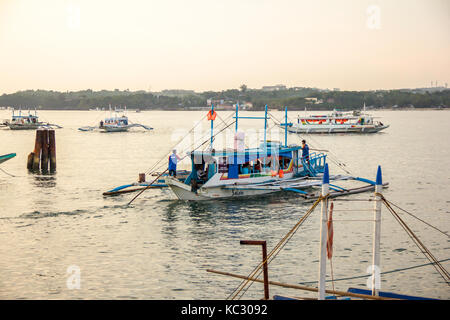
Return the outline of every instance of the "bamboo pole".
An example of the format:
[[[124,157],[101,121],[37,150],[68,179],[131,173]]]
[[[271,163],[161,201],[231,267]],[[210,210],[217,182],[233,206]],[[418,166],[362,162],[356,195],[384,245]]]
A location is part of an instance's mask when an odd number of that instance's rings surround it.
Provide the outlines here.
[[[341,296],[345,296],[365,299],[376,300],[401,300],[399,299],[391,298],[387,298],[376,296],[352,293],[343,291],[331,290],[325,290],[326,293],[333,294]],[[311,287],[299,285],[289,284],[273,281],[267,281],[271,285],[278,286],[286,288],[302,290],[313,292],[318,292],[318,288]],[[241,279],[248,280],[260,283],[264,283],[264,280],[259,279],[255,278],[250,278],[246,276],[210,269],[208,269],[205,271],[218,274],[232,277]]]

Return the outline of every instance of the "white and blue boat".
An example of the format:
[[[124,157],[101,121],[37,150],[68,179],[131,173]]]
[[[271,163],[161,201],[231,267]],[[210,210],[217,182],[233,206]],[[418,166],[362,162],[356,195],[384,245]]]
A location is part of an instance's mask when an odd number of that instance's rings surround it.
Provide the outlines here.
[[[62,128],[57,125],[39,121],[36,109],[33,115],[28,109],[28,113],[24,114],[22,112],[19,108],[19,113],[15,113],[13,108],[12,112],[12,116],[11,120],[5,121],[4,125],[8,127],[12,130],[35,130],[41,127],[46,128],[51,128],[55,127],[58,128]]]
[[[389,126],[379,121],[375,121],[373,116],[365,112],[365,105],[363,111],[343,112],[337,110],[333,110],[332,114],[324,115],[298,116],[297,123],[289,123],[287,128],[290,133],[307,134],[340,134],[361,133],[359,134],[368,133],[376,133],[388,128]]]
[[[243,198],[253,196],[259,196],[282,191],[299,193],[305,197],[317,197],[316,193],[307,192],[313,188],[321,185],[321,180],[327,160],[327,154],[320,152],[310,153],[308,157],[302,157],[302,147],[295,144],[288,144],[287,135],[287,107],[285,111],[285,139],[284,143],[266,140],[267,123],[269,118],[266,104],[264,117],[245,117],[239,116],[237,106],[234,118],[236,122],[236,140],[243,139],[238,130],[238,119],[264,119],[264,139],[258,147],[254,148],[241,149],[235,145],[235,149],[218,151],[213,148],[214,137],[213,132],[213,121],[211,121],[211,145],[208,151],[193,151],[188,154],[191,161],[191,174],[183,181],[170,177],[165,178],[166,183],[178,199],[192,201],[207,200],[227,198]],[[374,189],[375,182],[357,177],[337,175],[330,178],[335,181],[344,180],[355,180],[366,183],[363,187],[348,189],[334,185],[334,196],[345,195],[372,190]],[[214,106],[210,112],[214,114]]]
[[[284,137],[284,143],[267,139],[267,131],[269,116],[266,104],[264,116],[240,116],[238,104],[233,117],[234,122],[228,123],[222,120],[224,127],[218,133],[214,134],[214,121],[216,113],[213,105],[208,113],[208,119],[211,123],[210,138],[191,151],[187,152],[183,159],[187,158],[191,161],[190,170],[177,171],[177,177],[170,176],[166,171],[161,170],[165,163],[166,155],[153,166],[159,165],[159,172],[149,170],[149,176],[157,177],[149,181],[141,181],[120,186],[103,193],[106,196],[137,191],[141,194],[145,189],[164,188],[168,187],[179,200],[192,201],[224,199],[240,199],[255,196],[259,196],[279,192],[286,192],[295,193],[306,199],[314,199],[320,195],[321,178],[327,163],[327,154],[323,152],[310,152],[308,156],[302,157],[302,146],[288,143],[287,116],[287,109],[285,110]],[[349,175],[334,175],[329,178],[334,182],[330,187],[332,191],[330,197],[336,197],[375,190],[375,181]],[[264,139],[256,148],[244,148],[245,133],[239,132],[238,123],[239,119],[253,119],[264,120]],[[213,144],[217,135],[235,123],[235,148],[220,150],[215,150]],[[346,181],[362,183],[362,186],[347,185]],[[206,151],[198,149],[209,142]]]
[[[126,114],[126,106],[125,109],[115,109],[114,114],[112,112],[110,107],[110,116],[101,121],[97,127],[95,125],[94,127],[90,126],[81,127],[77,130],[84,131],[92,131],[97,129],[103,132],[125,132],[134,127],[138,127],[142,128],[146,130],[153,130],[153,128],[145,125],[130,122]],[[123,112],[120,116],[119,112]]]

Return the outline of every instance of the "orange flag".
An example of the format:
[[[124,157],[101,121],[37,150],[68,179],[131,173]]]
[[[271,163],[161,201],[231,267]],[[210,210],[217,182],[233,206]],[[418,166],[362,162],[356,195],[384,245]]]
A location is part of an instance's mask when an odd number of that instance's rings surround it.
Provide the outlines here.
[[[212,110],[210,110],[207,115],[207,119],[210,120],[214,121],[215,120],[217,115],[217,114],[215,110],[212,114],[211,111]]]

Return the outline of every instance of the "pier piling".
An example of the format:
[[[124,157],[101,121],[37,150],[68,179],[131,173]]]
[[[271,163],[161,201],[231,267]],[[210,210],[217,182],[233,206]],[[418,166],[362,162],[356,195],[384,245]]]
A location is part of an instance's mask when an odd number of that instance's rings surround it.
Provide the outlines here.
[[[55,131],[52,129],[37,129],[36,132],[35,144],[34,151],[28,155],[27,164],[27,169],[33,171],[39,171],[39,168],[43,173],[47,173],[49,169],[49,161],[50,163],[50,172],[55,172],[56,168],[56,156],[55,135]]]
[[[49,158],[49,144],[48,140],[49,134],[48,130],[42,130],[42,140],[41,159],[41,165],[40,163],[41,170],[43,173],[47,173],[48,172]]]
[[[55,130],[51,129],[53,130],[48,130],[49,141],[49,145],[50,163],[50,172],[55,172],[56,170],[56,145],[55,134]]]
[[[32,168],[33,171],[38,171],[40,167],[40,158],[42,146],[42,138],[43,134],[42,130],[37,130],[36,133],[35,144]]]

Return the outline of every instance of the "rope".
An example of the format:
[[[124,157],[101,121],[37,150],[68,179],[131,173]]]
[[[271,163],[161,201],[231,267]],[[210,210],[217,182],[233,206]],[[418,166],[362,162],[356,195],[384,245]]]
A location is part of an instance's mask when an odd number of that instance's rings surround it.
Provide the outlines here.
[[[329,259],[330,263],[331,279],[333,291],[335,291],[334,281],[333,268],[332,259],[333,258]]]
[[[434,262],[433,266],[434,266],[437,271],[448,285],[450,286],[450,275],[446,269],[442,266],[434,256],[418,238],[410,228],[406,224],[389,204],[382,194],[376,193],[377,196],[379,196],[389,211],[399,223],[408,235],[420,250],[430,262]]]
[[[298,229],[314,210],[315,208],[323,199],[328,198],[328,195],[324,197],[320,196],[313,204],[310,208],[305,214],[288,232],[278,243],[272,250],[268,255],[265,261],[260,262],[250,274],[247,280],[242,281],[240,285],[229,295],[227,299],[235,299],[240,292],[248,285],[248,286],[242,294],[241,297],[244,295],[253,283],[253,282],[250,283],[251,279],[258,273],[257,278],[262,272],[262,267],[265,263],[270,264],[284,247],[286,244],[292,237]]]
[[[128,204],[129,205],[145,191],[149,189],[151,185],[161,177],[164,173],[168,171],[168,169],[165,170],[165,171],[158,175],[156,179],[155,179],[148,185],[137,194]],[[219,134],[233,124],[235,123],[233,122],[228,125],[228,126],[224,128],[213,136],[214,137]],[[203,142],[203,143],[193,150],[192,151],[192,152],[198,149],[206,143],[209,142],[209,139]],[[181,161],[188,156],[186,155],[185,155],[180,161]]]
[[[166,168],[166,163],[160,161],[163,161],[167,155],[166,153],[166,156],[165,156],[159,160],[146,172],[146,174],[151,175],[165,168]],[[169,150],[172,150],[179,144],[187,137],[192,133],[192,132],[201,122],[207,115],[205,115],[188,133],[188,134],[181,138],[174,147],[173,147]],[[229,127],[225,121],[228,121],[233,115],[234,114],[230,114],[225,120],[224,122],[222,119],[223,125]],[[205,140],[209,133],[205,133],[199,140]],[[181,154],[185,153],[189,149],[184,149],[179,153]],[[214,135],[213,137],[213,141],[214,139],[216,135]],[[186,157],[183,157],[180,161],[184,159]],[[203,146],[206,143],[202,143]],[[195,150],[199,148],[200,146],[195,149]],[[208,142],[209,140],[211,138],[208,138]],[[164,170],[164,172],[166,171],[168,170]],[[220,129],[221,127],[217,128]],[[222,132],[223,130],[219,131]]]
[[[390,270],[391,271],[381,272],[380,275],[381,275],[399,272],[403,271],[408,270],[419,268],[426,266],[428,266],[434,264],[434,261],[433,263],[429,263],[402,268]],[[366,274],[368,275],[363,275],[351,277],[342,278],[334,279],[335,282],[339,281],[352,280],[356,279],[367,278],[373,276],[370,274]],[[305,284],[303,285],[317,283],[318,281],[314,281],[301,282],[298,284]],[[450,258],[448,258],[443,260],[437,261],[440,262],[445,262],[450,260]],[[331,280],[326,280],[326,282],[329,282],[333,280]]]
[[[352,173],[344,167],[346,167],[346,164],[339,159],[334,153],[328,150],[327,151],[329,160],[339,167],[342,170],[346,173],[350,175],[352,175]],[[313,144],[318,146],[319,148],[317,149],[323,149],[321,145],[314,139],[308,134],[304,134],[307,135],[309,140],[313,141]],[[271,117],[277,121],[280,126],[281,122],[275,117],[270,113],[269,113]],[[301,139],[299,135],[295,135],[300,139]],[[288,116],[288,120],[292,121]]]
[[[6,174],[12,177],[18,177],[16,176],[11,174],[5,171],[4,169],[0,168],[0,172],[1,171]]]
[[[175,145],[171,147],[167,153],[151,167],[145,172],[148,174],[150,174],[154,172],[153,170],[158,166],[160,162],[166,158],[167,154],[169,154],[171,150],[172,150],[179,144],[188,136],[189,136],[196,127],[202,122],[205,117],[206,119],[206,114],[202,119],[197,122],[186,135],[181,138]]]
[[[445,235],[448,237],[450,237],[450,235],[446,232],[443,231],[432,225],[421,219],[409,212],[404,209],[403,209],[397,205],[396,205],[390,201],[386,200],[389,204],[395,207],[408,214],[416,219],[432,228]]]
[[[195,126],[183,137],[166,153],[164,157],[160,158],[151,168],[147,170],[146,174],[152,174],[159,170],[160,170],[166,166],[166,162],[162,163],[160,162],[167,158],[166,157],[170,152],[172,150],[179,144],[187,137],[191,134],[196,127],[201,123],[203,119],[207,117],[207,115],[205,115],[201,120],[197,122]],[[203,141],[208,134],[204,134],[199,140]],[[189,150],[185,149],[184,149],[179,153],[182,154],[187,151]]]

